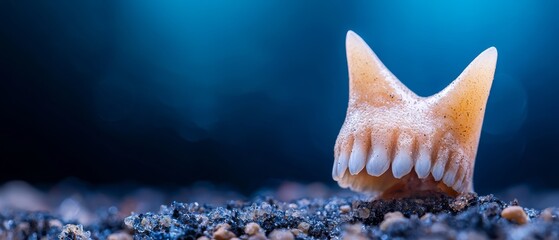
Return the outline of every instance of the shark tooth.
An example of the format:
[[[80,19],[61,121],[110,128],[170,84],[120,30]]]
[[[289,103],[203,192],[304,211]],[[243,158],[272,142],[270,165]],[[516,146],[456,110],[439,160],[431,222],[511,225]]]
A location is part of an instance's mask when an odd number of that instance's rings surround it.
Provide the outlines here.
[[[334,154],[336,160],[333,169],[333,176],[340,186],[349,188],[355,191],[376,193],[386,197],[394,193],[412,195],[430,191],[438,191],[453,196],[473,191],[473,170],[487,101],[496,68],[497,51],[493,46],[476,57],[456,79],[440,92],[429,97],[422,97],[417,95],[398,80],[386,67],[366,43],[355,32],[349,31],[346,38],[346,46],[349,75],[349,98],[346,117],[336,141]],[[357,143],[353,139],[360,139]]]

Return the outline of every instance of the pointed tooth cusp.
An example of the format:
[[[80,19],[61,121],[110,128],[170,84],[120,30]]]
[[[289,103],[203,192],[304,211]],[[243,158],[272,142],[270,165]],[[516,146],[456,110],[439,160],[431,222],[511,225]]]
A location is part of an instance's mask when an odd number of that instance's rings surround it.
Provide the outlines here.
[[[369,175],[376,176],[378,177],[388,170],[388,169],[390,165],[390,161],[388,158],[387,147],[380,144],[376,144],[373,148],[373,150],[368,161],[366,165],[366,170]]]
[[[413,142],[414,138],[405,133],[401,133],[399,138],[395,155],[392,165],[392,171],[395,178],[399,179],[411,172],[413,167],[412,152]]]
[[[419,153],[419,155],[416,162],[415,169],[416,172],[419,178],[426,178],[429,174],[431,166],[431,158],[429,149],[425,147],[421,147]]]
[[[342,179],[343,178],[345,173],[348,166],[348,159],[349,157],[347,152],[343,151],[342,151],[339,158],[338,157],[337,167],[337,171],[336,169],[338,179]]]
[[[350,156],[348,165],[349,167],[349,171],[351,175],[355,175],[359,173],[365,166],[367,158],[367,148],[366,144],[362,141],[358,141],[356,140],[353,146],[353,149]]]

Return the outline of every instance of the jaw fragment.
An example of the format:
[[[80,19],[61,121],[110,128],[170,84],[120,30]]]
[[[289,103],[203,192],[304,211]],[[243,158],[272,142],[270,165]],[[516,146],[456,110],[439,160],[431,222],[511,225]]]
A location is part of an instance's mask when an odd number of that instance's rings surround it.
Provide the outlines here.
[[[418,96],[401,83],[383,64],[363,40],[353,32],[349,30],[346,40],[350,85],[350,94],[346,118],[337,139],[334,151],[335,157],[332,176],[342,187],[348,187],[356,191],[379,193],[383,195],[394,192],[413,194],[417,191],[441,191],[454,196],[462,193],[473,192],[472,178],[476,154],[487,100],[493,79],[498,51],[493,46],[483,52],[447,87],[435,95],[428,97]]]

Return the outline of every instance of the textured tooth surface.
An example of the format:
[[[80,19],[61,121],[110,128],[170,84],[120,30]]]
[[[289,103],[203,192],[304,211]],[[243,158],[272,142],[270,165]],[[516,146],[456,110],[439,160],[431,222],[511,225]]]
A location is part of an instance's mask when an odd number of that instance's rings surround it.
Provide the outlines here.
[[[366,151],[366,147],[363,142],[359,141],[356,141],[353,147],[349,160],[349,171],[351,175],[355,175],[358,173],[365,167],[367,155]]]
[[[393,176],[399,179],[410,172],[413,166],[412,158],[411,158],[410,154],[406,151],[399,151],[396,155],[393,162],[392,167]]]
[[[389,169],[390,163],[389,161],[386,147],[381,145],[375,145],[369,160],[366,165],[366,169],[368,174],[374,176],[379,176],[381,175]]]
[[[460,174],[457,178],[457,179],[455,183],[452,188],[457,191],[460,191],[462,187],[463,180],[463,176],[460,176]]]
[[[429,174],[429,173],[431,166],[431,158],[428,149],[424,147],[422,147],[419,153],[419,155],[415,166],[415,170],[419,178],[426,178]]]
[[[337,171],[338,160],[337,157],[334,161],[334,163],[332,169],[332,178],[337,181],[339,180],[337,176],[338,176]]]
[[[449,153],[447,149],[441,149],[438,154],[436,162],[432,170],[432,174],[434,178],[436,181],[440,181],[442,178],[444,174],[444,171],[447,160],[448,162],[448,157]]]
[[[348,166],[348,155],[345,151],[341,153],[337,163],[337,171],[336,169],[338,179],[340,179],[343,177],[346,170]]]
[[[449,169],[446,172],[443,178],[443,181],[447,186],[452,187],[455,181],[456,175],[458,169],[458,165],[454,162],[452,162]]]
[[[396,153],[392,164],[392,168],[393,176],[399,179],[405,175],[412,171],[413,166],[413,162],[411,154],[411,149],[413,145],[413,141],[414,141],[413,137],[406,133],[401,133],[398,140],[398,144]]]

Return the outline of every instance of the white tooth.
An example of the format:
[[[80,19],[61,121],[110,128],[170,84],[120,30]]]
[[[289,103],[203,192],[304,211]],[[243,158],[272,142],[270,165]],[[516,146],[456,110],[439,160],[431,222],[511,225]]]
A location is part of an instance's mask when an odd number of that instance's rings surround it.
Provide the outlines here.
[[[463,180],[463,178],[459,177],[458,179],[452,187],[455,190],[459,192],[462,186]]]
[[[340,180],[337,177],[338,173],[337,175],[337,169],[338,159],[337,157],[334,161],[334,163],[332,169],[332,178],[337,181]]]
[[[432,170],[432,174],[434,178],[435,181],[439,181],[441,180],[443,176],[446,163],[448,160],[449,151],[446,149],[440,149],[434,166]]]
[[[356,141],[353,147],[349,160],[349,171],[351,175],[355,175],[359,173],[365,166],[367,158],[366,149],[366,147],[362,141]]]
[[[428,149],[424,147],[422,147],[419,153],[419,155],[417,161],[416,160],[415,170],[419,178],[426,178],[429,174],[429,173],[431,166],[431,160],[430,153]]]
[[[366,169],[368,174],[374,176],[379,176],[381,175],[389,169],[390,163],[388,158],[387,149],[386,147],[379,144],[377,144],[374,148],[366,165]]]
[[[449,169],[446,172],[444,176],[443,181],[447,186],[452,187],[453,183],[454,185],[456,174],[458,169],[458,165],[453,161],[452,162]]]
[[[408,174],[412,170],[413,166],[413,160],[411,156],[411,149],[413,145],[414,139],[408,134],[402,132],[399,137],[397,144],[397,149],[394,159],[392,163],[392,168],[393,176],[398,179]]]
[[[348,156],[347,152],[343,151],[340,155],[340,156],[337,163],[337,173],[338,179],[342,179],[345,173],[348,166]]]
[[[392,167],[393,176],[398,179],[399,179],[410,172],[413,166],[412,158],[411,157],[408,151],[399,151],[396,155],[393,162]]]

